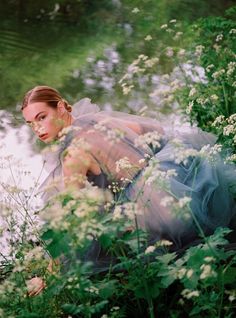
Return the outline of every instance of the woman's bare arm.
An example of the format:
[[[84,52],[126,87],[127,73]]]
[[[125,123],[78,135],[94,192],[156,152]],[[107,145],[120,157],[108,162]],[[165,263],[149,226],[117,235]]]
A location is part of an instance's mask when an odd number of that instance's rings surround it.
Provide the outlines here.
[[[66,187],[79,189],[84,187],[88,171],[90,171],[96,175],[100,174],[101,170],[97,162],[93,158],[89,152],[83,149],[74,147],[68,147],[62,163],[64,179]]]

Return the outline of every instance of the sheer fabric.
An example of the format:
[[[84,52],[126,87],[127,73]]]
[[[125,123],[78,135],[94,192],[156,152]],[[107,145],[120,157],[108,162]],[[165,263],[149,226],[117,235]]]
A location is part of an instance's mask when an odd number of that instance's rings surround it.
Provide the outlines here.
[[[114,182],[126,189],[121,193],[124,201],[136,202],[140,212],[137,216],[138,226],[148,230],[153,241],[166,238],[174,242],[175,246],[179,247],[196,237],[196,221],[205,233],[210,233],[218,226],[227,226],[235,215],[235,205],[233,195],[230,190],[231,185],[235,182],[235,166],[224,164],[220,156],[216,155],[213,163],[206,158],[194,154],[206,145],[213,146],[216,140],[215,136],[197,129],[190,129],[188,133],[165,130],[160,123],[152,119],[123,113],[99,111],[97,107],[89,106],[86,114],[86,104],[91,105],[90,100],[86,99],[82,114],[77,111],[77,117],[72,126],[70,132],[66,135],[59,148],[55,153],[50,153],[46,160],[46,164],[49,174],[42,187],[51,184],[51,187],[43,192],[44,201],[63,189],[62,166],[62,154],[72,143],[77,147],[85,147],[101,167],[101,174],[96,176],[89,172],[87,176],[89,181],[102,188],[106,188]],[[191,198],[190,206],[191,210],[187,218],[180,217],[173,212],[169,205],[163,204],[163,200],[167,195],[171,196],[175,202],[186,196]],[[156,132],[156,144],[153,149],[151,142],[141,143],[139,137],[149,132]],[[189,153],[188,158],[182,161],[177,162],[174,154],[179,151]],[[167,187],[160,187],[161,176],[160,171],[166,173]],[[121,161],[126,157],[126,169],[117,169],[117,162]],[[155,177],[150,183],[147,179],[151,176],[146,172],[150,170]],[[172,175],[168,176],[168,169],[176,170]],[[55,183],[57,179],[61,180]]]

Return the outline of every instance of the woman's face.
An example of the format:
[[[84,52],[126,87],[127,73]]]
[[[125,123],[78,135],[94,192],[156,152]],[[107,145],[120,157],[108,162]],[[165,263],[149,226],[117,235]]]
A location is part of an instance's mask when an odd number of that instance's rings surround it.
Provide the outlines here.
[[[64,122],[60,113],[60,109],[51,107],[45,102],[36,102],[29,104],[24,108],[22,112],[25,119],[39,139],[46,143],[50,142],[57,139],[58,134],[64,126]]]

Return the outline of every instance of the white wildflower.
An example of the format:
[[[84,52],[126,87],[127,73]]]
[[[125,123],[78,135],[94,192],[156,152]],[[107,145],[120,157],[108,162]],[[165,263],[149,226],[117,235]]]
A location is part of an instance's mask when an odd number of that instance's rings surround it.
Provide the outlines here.
[[[184,197],[179,199],[178,204],[179,207],[182,208],[188,205],[189,205],[190,201],[191,203],[191,198],[186,196]]]
[[[174,37],[174,38],[172,39],[177,40],[183,35],[183,32],[177,32]]]
[[[146,41],[151,41],[152,40],[152,36],[151,35],[147,35],[144,39]]]
[[[195,55],[200,56],[201,56],[203,51],[205,48],[203,45],[198,45],[197,47],[196,45],[195,51]]]
[[[152,131],[154,132],[149,132],[139,136],[135,139],[135,147],[142,147],[147,148],[147,146],[151,146],[159,148],[161,145],[160,140],[161,142],[162,136],[156,131]]]
[[[222,41],[223,37],[223,34],[218,34],[216,38],[216,42],[218,42]]]
[[[166,56],[168,57],[172,57],[174,55],[174,51],[172,47],[167,47],[166,50]]]
[[[197,92],[196,88],[195,87],[191,88],[191,89],[189,93],[189,97],[190,97],[194,96]]]
[[[181,57],[185,56],[186,52],[186,50],[184,49],[180,49],[178,53],[178,56]]]
[[[166,196],[162,198],[160,202],[160,205],[164,207],[171,206],[174,202],[174,198],[171,196]]]
[[[199,291],[196,290],[184,289],[181,293],[182,296],[187,299],[191,299],[193,297],[199,297],[200,294]]]
[[[223,123],[225,119],[225,116],[223,115],[221,115],[217,117],[216,118],[212,124],[213,127],[217,127],[218,125]]]
[[[229,32],[229,34],[236,34],[236,29],[231,29]]]
[[[153,253],[155,251],[156,247],[154,246],[148,246],[145,251],[144,253],[147,254]]]
[[[212,269],[211,265],[207,264],[203,264],[202,266],[201,264],[200,270],[201,268],[202,272],[200,276],[200,279],[205,279],[209,277],[215,277],[217,276],[216,272]]]
[[[210,98],[213,102],[218,100],[220,98],[215,94],[214,94],[210,96]]]
[[[134,220],[137,215],[141,215],[142,213],[139,208],[137,204],[138,203],[131,202],[127,202],[129,203],[126,203],[122,205],[123,209],[123,212],[125,216],[127,216],[128,219],[133,220]]]
[[[165,246],[167,247],[168,246],[174,245],[173,244],[171,241],[167,240],[160,240],[156,243],[156,247]]]
[[[136,6],[131,12],[135,14],[139,13],[140,11]]]
[[[212,64],[208,65],[206,68],[206,72],[210,72],[212,69],[212,68],[216,67]]]
[[[204,261],[208,263],[216,261],[215,260],[215,258],[210,256],[206,256],[204,259]]]
[[[170,23],[176,23],[178,21],[175,19],[173,19],[168,22]]]
[[[130,161],[128,157],[123,157],[125,158],[122,158],[115,163],[116,165],[116,172],[120,172],[121,170],[125,170],[130,169],[134,166],[130,163]]]
[[[147,59],[144,63],[146,67],[150,68],[154,66],[155,64],[159,62],[159,58],[155,57],[156,58]]]
[[[228,62],[227,69],[227,73],[226,73],[229,78],[234,72],[236,67],[236,62],[230,62],[229,64]]]
[[[167,24],[163,24],[163,26],[162,24],[160,28],[163,29],[165,29],[169,26]]]
[[[192,269],[189,269],[186,274],[186,275],[189,280],[192,276],[194,272]]]
[[[223,130],[223,134],[224,136],[228,136],[232,134],[235,134],[236,130],[236,129],[235,125],[228,125],[224,127]]]
[[[214,79],[218,79],[220,77],[224,74],[225,74],[225,70],[224,69],[220,69],[220,70],[213,73],[212,76]]]
[[[122,210],[123,212],[122,206],[118,205],[116,205],[114,209],[113,214],[112,216],[113,220],[118,220],[123,218],[124,216]]]
[[[192,100],[191,102],[189,102],[188,106],[186,108],[186,114],[190,114],[192,111],[192,110],[194,103]]]

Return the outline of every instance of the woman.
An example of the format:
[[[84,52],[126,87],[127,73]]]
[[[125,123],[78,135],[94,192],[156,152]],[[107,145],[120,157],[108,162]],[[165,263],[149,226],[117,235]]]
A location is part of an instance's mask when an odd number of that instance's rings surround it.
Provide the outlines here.
[[[55,89],[45,86],[37,86],[25,94],[22,106],[23,116],[41,141],[48,143],[59,139],[65,129],[70,130],[63,138],[58,151],[49,158],[54,165],[47,164],[50,172],[47,179],[44,183],[44,187],[53,182],[53,186],[42,194],[45,200],[67,187],[82,188],[88,181],[101,188],[113,187],[114,181],[121,188],[125,189],[122,193],[122,200],[136,202],[141,213],[137,217],[139,226],[145,228],[149,231],[151,239],[155,241],[162,238],[168,238],[178,248],[196,238],[199,225],[206,234],[212,233],[217,226],[228,226],[235,215],[235,206],[234,197],[230,190],[235,184],[235,167],[223,163],[219,156],[214,157],[215,162],[211,163],[207,158],[199,156],[199,150],[215,143],[216,139],[213,135],[194,130],[189,133],[178,133],[171,137],[157,121],[147,118],[114,112],[99,111],[96,105],[92,105],[87,98],[77,105],[79,116],[75,117],[72,113],[72,108],[60,95]],[[191,208],[187,215],[180,217],[173,212],[172,204],[177,203],[182,211],[188,204]],[[55,183],[58,178],[59,182]]]
[[[140,212],[136,216],[138,225],[148,230],[151,242],[166,238],[172,241],[175,248],[179,248],[195,239],[200,228],[206,234],[212,233],[217,226],[229,226],[235,215],[235,206],[234,197],[230,190],[231,185],[235,185],[235,166],[225,165],[217,154],[214,158],[214,164],[199,154],[200,150],[208,145],[214,146],[216,139],[213,135],[194,130],[187,133],[168,133],[157,121],[147,118],[114,112],[101,111],[87,99],[82,100],[76,106],[77,114],[73,115],[72,108],[60,95],[55,89],[45,86],[37,86],[25,94],[22,106],[22,112],[25,119],[39,139],[47,144],[59,139],[59,149],[55,152],[50,154],[46,161],[46,167],[50,172],[43,185],[43,198],[47,200],[67,187],[78,189],[84,187],[89,182],[101,188],[108,188],[112,189],[117,199],[117,186],[123,189],[118,197],[124,202],[135,202]],[[45,287],[43,282],[39,277],[30,281],[38,286],[32,289],[30,295],[36,295]],[[66,129],[68,134],[62,134]]]

